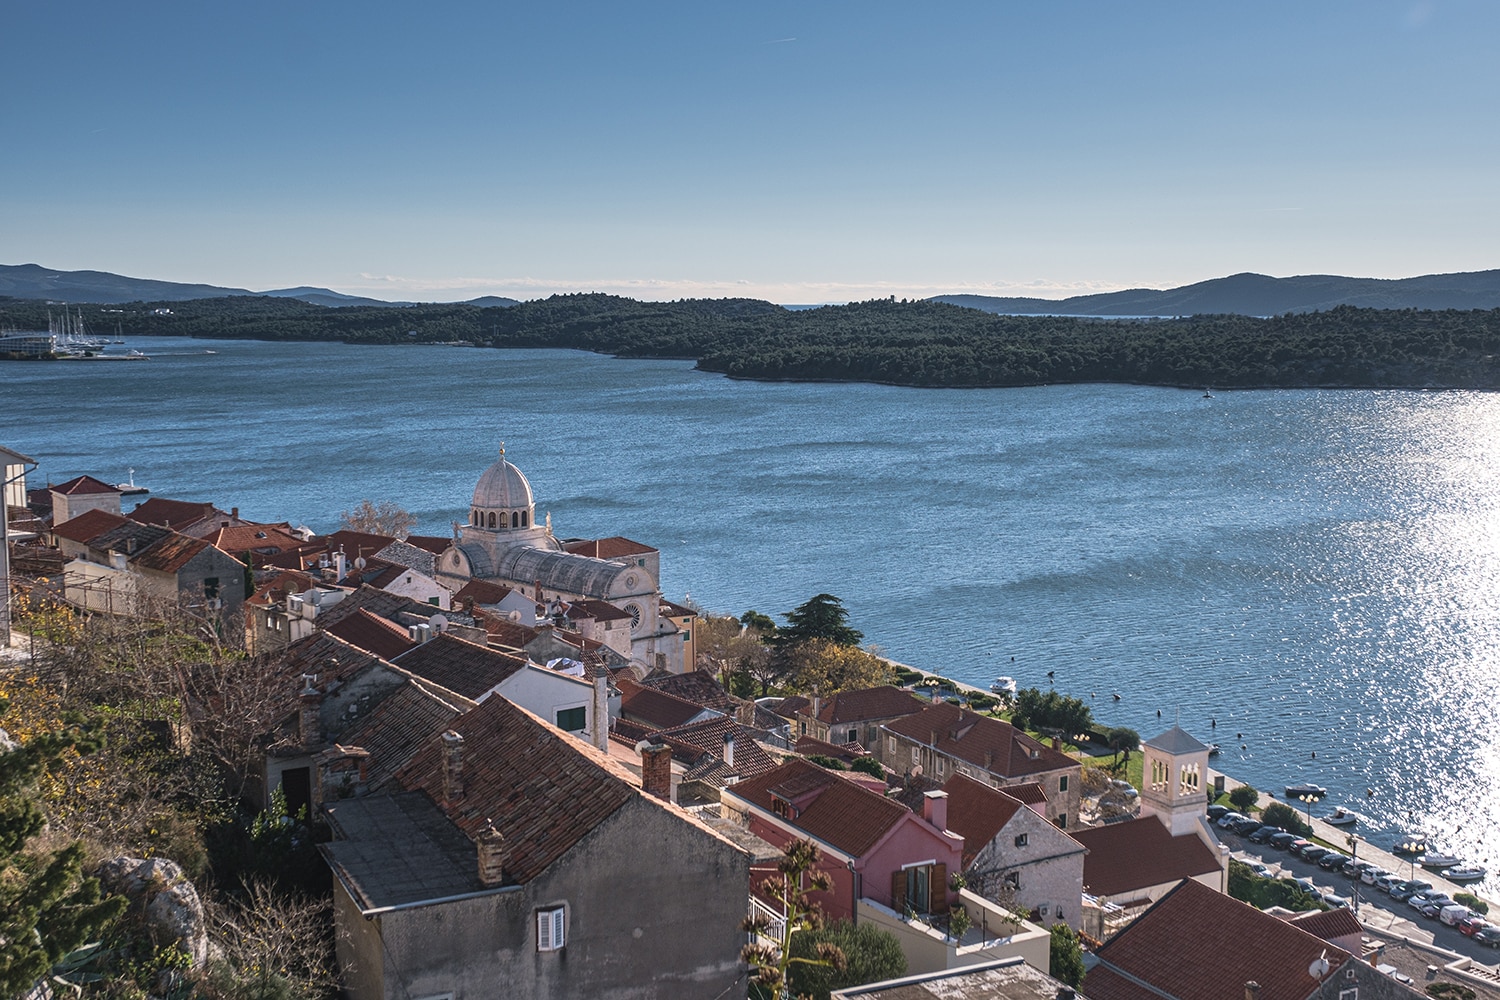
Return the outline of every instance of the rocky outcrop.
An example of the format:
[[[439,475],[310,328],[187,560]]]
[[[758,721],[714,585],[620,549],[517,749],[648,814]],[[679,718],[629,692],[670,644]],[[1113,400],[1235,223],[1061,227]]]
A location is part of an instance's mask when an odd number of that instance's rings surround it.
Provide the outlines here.
[[[209,951],[203,904],[196,889],[177,862],[162,858],[149,859],[118,857],[105,862],[96,874],[107,891],[128,897],[131,901],[131,912],[139,914],[160,944],[175,942],[190,956],[195,967],[203,963]]]

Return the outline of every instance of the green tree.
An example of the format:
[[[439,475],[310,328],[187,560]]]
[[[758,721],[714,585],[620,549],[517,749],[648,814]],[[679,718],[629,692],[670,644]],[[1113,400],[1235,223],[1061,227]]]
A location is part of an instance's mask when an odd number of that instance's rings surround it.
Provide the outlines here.
[[[851,764],[850,769],[884,780],[886,777],[885,768],[875,756],[867,756],[856,760]]]
[[[783,648],[814,640],[820,640],[843,646],[857,647],[863,641],[863,634],[848,624],[848,614],[840,599],[822,592],[783,616],[787,619],[787,625],[777,629],[773,640],[775,645]]]
[[[899,977],[907,972],[907,961],[898,941],[890,932],[870,923],[856,925],[847,920],[840,920],[820,930],[805,931],[793,937],[791,949],[794,956],[812,958],[817,957],[820,948],[831,945],[839,949],[846,959],[842,971],[827,965],[804,964],[793,967],[790,975],[792,988],[797,994],[811,997],[815,1000],[828,1000],[831,991]]]
[[[771,617],[754,610],[747,610],[738,620],[745,630],[758,633],[764,641],[775,635],[778,629],[776,624]]]
[[[36,804],[36,783],[45,768],[56,762],[67,748],[89,749],[79,733],[66,731],[32,736],[24,745],[11,744],[7,736],[0,757],[0,990],[3,996],[21,996],[67,954],[82,946],[123,912],[127,901],[120,897],[102,898],[97,880],[82,877],[83,847],[76,842],[52,854],[27,852],[27,843],[44,826],[45,818]]]
[[[1241,812],[1246,812],[1259,802],[1259,794],[1257,790],[1247,785],[1241,785],[1233,789],[1229,794],[1230,803],[1235,809]]]
[[[1139,750],[1140,744],[1139,732],[1126,727],[1115,727],[1108,730],[1106,734],[1107,745],[1115,752],[1117,759],[1123,754],[1123,759],[1128,761],[1130,752]]]
[[[1264,824],[1278,827],[1301,836],[1305,836],[1311,833],[1311,829],[1296,810],[1287,804],[1280,802],[1273,802],[1264,809],[1261,817]]]
[[[821,639],[814,639],[800,643],[785,650],[780,658],[789,666],[789,684],[797,691],[816,691],[825,697],[844,690],[856,690],[890,684],[894,679],[894,672],[889,662],[872,651]]]
[[[1070,926],[1064,923],[1052,924],[1050,931],[1050,975],[1069,986],[1076,987],[1083,979],[1085,972],[1081,945],[1077,935]]]

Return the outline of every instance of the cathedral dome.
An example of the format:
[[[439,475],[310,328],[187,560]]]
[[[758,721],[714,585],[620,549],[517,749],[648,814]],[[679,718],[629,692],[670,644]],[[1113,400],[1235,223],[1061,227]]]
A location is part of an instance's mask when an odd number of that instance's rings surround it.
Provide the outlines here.
[[[472,504],[473,508],[494,509],[530,509],[534,507],[533,494],[528,481],[518,468],[505,460],[502,446],[499,459],[484,472],[477,483],[473,496]]]

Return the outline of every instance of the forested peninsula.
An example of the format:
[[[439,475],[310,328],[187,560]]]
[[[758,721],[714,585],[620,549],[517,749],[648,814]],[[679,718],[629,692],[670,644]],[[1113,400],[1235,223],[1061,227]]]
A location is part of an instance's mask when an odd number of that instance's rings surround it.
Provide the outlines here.
[[[1221,314],[1171,319],[1101,319],[1043,316],[1003,316],[939,302],[879,300],[795,311],[749,298],[647,302],[600,294],[569,294],[500,308],[461,304],[331,308],[284,298],[249,296],[83,308],[87,323],[98,332],[274,340],[326,340],[379,344],[463,342],[479,347],[574,348],[624,357],[695,359],[700,369],[751,379],[864,381],[926,387],[994,387],[1077,382],[1109,382],[1198,387],[1363,387],[1500,388],[1500,310],[1383,310],[1346,307],[1266,318]],[[45,330],[48,306],[35,300],[0,299],[0,328]]]

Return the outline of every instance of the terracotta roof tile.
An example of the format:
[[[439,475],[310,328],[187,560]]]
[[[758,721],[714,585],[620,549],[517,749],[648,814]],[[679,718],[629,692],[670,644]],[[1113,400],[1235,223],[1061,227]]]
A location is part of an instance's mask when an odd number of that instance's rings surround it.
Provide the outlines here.
[[[1328,910],[1310,910],[1296,915],[1289,920],[1298,927],[1325,940],[1329,940],[1352,935],[1360,936],[1364,934],[1362,926],[1352,912],[1347,907],[1335,907]]]
[[[131,519],[140,523],[158,525],[182,531],[218,513],[213,503],[183,501],[160,497],[152,497],[134,508],[127,516]]]
[[[85,512],[69,520],[53,526],[50,530],[53,535],[86,545],[93,539],[112,529],[119,527],[127,518],[103,510],[93,509]]]
[[[441,738],[431,739],[397,775],[397,781],[409,790],[423,790],[471,839],[490,821],[505,838],[507,880],[528,883],[640,792],[629,770],[592,746],[570,737],[501,697],[494,697],[456,719],[450,728],[462,736],[464,797],[455,803],[444,803]]]
[[[666,672],[654,673],[639,683],[643,686],[662,691],[701,706],[732,715],[739,703],[709,671],[695,670],[690,672],[678,674]]]
[[[697,616],[698,612],[693,609],[662,598],[659,602],[659,613],[672,617],[682,617]]]
[[[848,764],[869,754],[864,753],[857,753],[845,746],[834,744],[806,735],[797,738],[793,746],[794,752],[805,757],[810,756],[826,756]]]
[[[948,829],[965,837],[964,862],[967,867],[974,858],[1020,810],[1026,808],[1025,804],[1005,792],[965,775],[955,774],[947,780],[942,789],[948,796]]]
[[[928,746],[935,736],[937,750],[998,775],[1011,778],[1079,766],[1078,762],[1002,721],[973,713],[951,703],[944,702],[886,724],[884,729]]]
[[[83,495],[114,494],[120,494],[122,490],[87,475],[81,475],[62,484],[47,487],[51,493],[70,496]]]
[[[564,546],[565,551],[601,559],[614,560],[629,556],[636,556],[657,552],[657,549],[620,536],[614,536],[595,540],[587,540],[569,543]]]
[[[735,774],[742,778],[754,777],[767,772],[777,766],[777,761],[756,742],[751,732],[727,717],[721,716],[657,732],[654,736],[679,741],[722,760],[724,756],[725,738],[731,732],[734,736],[734,764],[732,768],[726,765],[725,775]]]
[[[278,525],[270,524],[249,524],[219,528],[203,536],[222,550],[237,556],[243,553],[252,552],[263,555],[273,555],[288,551],[297,551],[304,545],[303,540]]]
[[[928,703],[901,689],[887,685],[872,688],[839,692],[822,702],[818,716],[818,721],[831,725],[856,723],[872,720],[897,718],[922,711]]]
[[[1044,788],[1039,782],[1026,782],[1021,784],[1008,785],[1004,788],[1005,793],[1027,805],[1045,805],[1049,800]]]
[[[731,786],[726,790],[769,812],[773,810],[772,802],[776,797],[799,804],[797,814],[786,821],[812,836],[851,856],[860,857],[871,848],[897,823],[911,813],[905,806],[805,760],[793,757],[767,773]]]
[[[384,659],[391,660],[416,646],[406,629],[400,625],[362,608],[354,613],[323,629],[328,633],[334,635],[361,649],[372,653]]]
[[[321,612],[318,617],[318,624],[325,629],[356,613],[362,608],[382,617],[393,618],[400,613],[409,611],[423,615],[424,620],[436,610],[431,606],[376,588],[362,585],[337,604]]]
[[[487,581],[479,579],[472,579],[453,595],[453,604],[458,605],[466,598],[472,598],[478,605],[491,605],[498,604],[513,592],[513,588],[506,587]]]
[[[468,698],[477,699],[527,666],[528,660],[447,634],[440,634],[396,657],[393,662],[405,670]]]
[[[1259,982],[1261,1000],[1307,1000],[1321,983],[1308,972],[1311,964],[1325,955],[1335,970],[1349,960],[1349,953],[1300,928],[1190,880],[1175,888],[1096,952],[1102,965],[1089,973],[1085,989],[1091,1000],[1140,1000],[1142,988],[1124,977],[1132,976],[1179,1000],[1216,1000],[1241,995],[1244,982]],[[1095,977],[1099,969],[1109,969],[1109,975]]]
[[[315,580],[309,575],[300,571],[288,570],[281,570],[264,579],[247,602],[262,607],[271,605],[284,599],[290,584],[292,593],[303,593],[315,586]]]
[[[472,708],[472,704],[455,705],[416,683],[406,683],[401,688],[384,698],[362,721],[358,727],[341,735],[340,740],[344,745],[361,747],[370,753],[365,781],[370,790],[379,792],[424,745],[447,729],[463,711]]]
[[[1131,821],[1072,831],[1072,836],[1090,851],[1085,860],[1083,880],[1091,893],[1102,896],[1116,896],[1220,870],[1218,856],[1196,834],[1173,837],[1159,819],[1147,814]]]
[[[130,558],[131,564],[162,572],[175,573],[203,551],[213,547],[209,542],[173,532]]]
[[[317,676],[316,686],[324,692],[375,664],[384,662],[381,658],[324,631],[317,631],[281,649],[255,658],[266,672],[282,679],[276,687],[268,717],[280,720],[295,714],[299,705],[299,692],[306,683],[300,679],[305,674]]]
[[[687,700],[665,692],[643,686],[624,676],[616,678],[616,685],[620,688],[622,695],[620,713],[642,722],[663,729],[684,725],[706,711],[704,707]]]
[[[435,555],[439,555],[446,551],[453,543],[452,537],[442,536],[408,535],[403,541]]]

